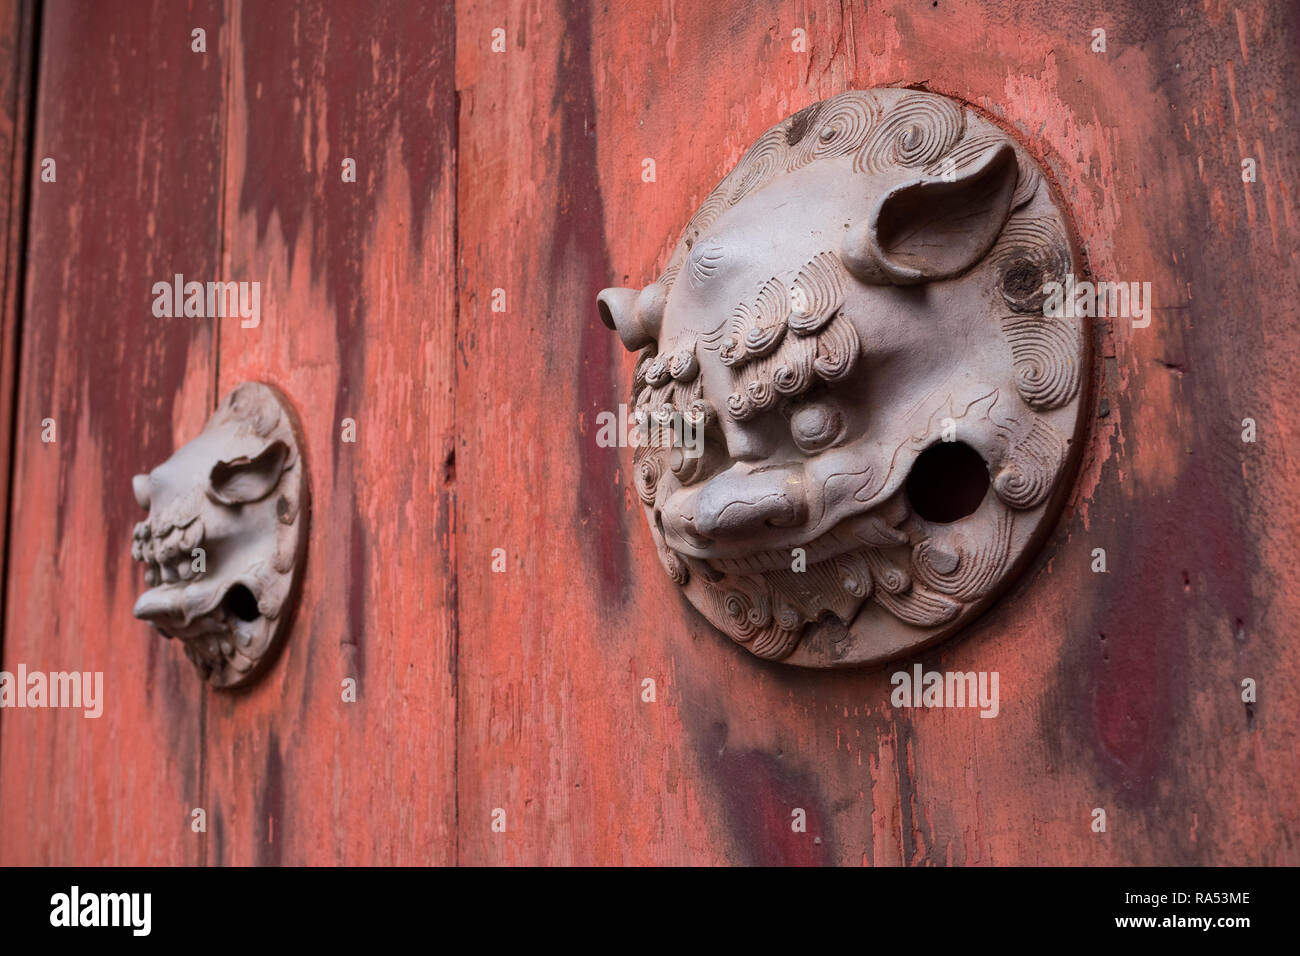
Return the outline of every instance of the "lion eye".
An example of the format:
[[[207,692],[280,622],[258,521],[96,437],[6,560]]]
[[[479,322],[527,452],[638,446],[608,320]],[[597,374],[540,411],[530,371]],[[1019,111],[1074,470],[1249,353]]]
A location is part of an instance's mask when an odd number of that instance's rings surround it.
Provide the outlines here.
[[[791,434],[796,444],[803,453],[812,454],[824,450],[840,439],[844,429],[844,420],[840,412],[826,402],[807,402],[795,408],[790,417]]]

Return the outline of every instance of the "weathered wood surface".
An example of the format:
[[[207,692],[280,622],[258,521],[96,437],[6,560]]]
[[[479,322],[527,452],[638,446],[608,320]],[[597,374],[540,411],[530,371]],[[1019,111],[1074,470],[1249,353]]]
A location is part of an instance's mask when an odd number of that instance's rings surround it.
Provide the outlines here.
[[[29,170],[32,198],[14,461],[3,669],[103,671],[105,703],[102,718],[90,719],[68,710],[4,710],[0,727],[0,863],[132,864],[199,861],[202,846],[189,829],[189,807],[201,805],[203,700],[188,661],[131,616],[143,578],[128,554],[132,527],[142,514],[129,491],[131,475],[160,462],[201,428],[213,405],[215,346],[212,325],[202,320],[158,320],[152,314],[151,284],[171,274],[206,275],[216,272],[220,249],[221,145],[225,126],[219,59],[192,56],[187,48],[191,23],[204,23],[215,38],[224,20],[220,4],[197,5],[191,10],[160,0],[127,16],[109,3],[50,3],[44,8],[34,156],[55,159],[57,182],[43,183]],[[56,442],[41,441],[44,418],[55,419]]]
[[[221,392],[251,377],[276,383],[299,404],[308,452],[313,514],[302,603],[283,657],[268,678],[240,697],[214,695],[207,729],[208,795],[215,817],[208,860],[214,863],[447,864],[455,861],[455,609],[453,533],[454,161],[453,27],[451,9],[341,4],[235,5],[232,33],[225,275],[262,282],[264,312],[257,330],[227,322],[221,333]],[[357,182],[342,182],[343,158],[356,159]],[[357,681],[356,703],[343,703],[342,681]],[[355,421],[355,442],[343,442],[345,418]]]
[[[55,711],[6,711],[1,770],[4,862],[445,863],[454,860],[454,635],[452,399],[454,152],[453,33],[450,8],[370,13],[348,7],[222,7],[141,11],[54,4],[46,13],[38,154],[58,156],[60,180],[37,193],[14,510],[20,539],[13,570],[4,664],[104,670],[108,703],[98,722]],[[138,510],[129,493],[131,476],[160,462],[199,430],[218,397],[249,377],[271,381],[292,396],[304,421],[314,513],[302,602],[288,646],[268,680],[238,697],[204,690],[179,652],[130,615],[141,572],[125,559]],[[244,329],[238,320],[154,319],[150,286],[174,274],[261,282],[261,325]],[[58,420],[59,444],[42,446],[38,423],[47,413]],[[190,30],[208,30],[207,54],[190,51]],[[342,182],[342,158],[357,160],[357,183]],[[357,680],[357,703],[343,703],[343,679]],[[190,812],[203,807],[207,833],[193,833]],[[342,442],[344,418],[356,421],[356,443]]]
[[[1297,658],[1294,478],[1297,276],[1289,261],[1297,220],[1296,12],[1286,5],[943,2],[928,4],[566,4],[563,15],[530,4],[459,3],[461,313],[458,406],[460,509],[460,858],[462,862],[1060,863],[1297,862]],[[630,452],[596,448],[593,415],[625,400],[632,359],[593,319],[591,297],[604,285],[641,285],[656,277],[689,214],[759,133],[787,114],[844,89],[920,82],[988,109],[1015,130],[1054,175],[1074,213],[1091,269],[1099,278],[1152,281],[1158,309],[1148,330],[1106,322],[1098,329],[1099,402],[1078,487],[1057,530],[1021,582],[962,637],[922,660],[928,669],[1000,671],[1002,712],[995,720],[967,711],[895,711],[887,674],[800,673],[756,661],[721,637],[681,599],[656,562],[630,480]],[[1242,677],[1259,681],[1261,701],[1249,712],[1239,698]],[[507,290],[509,311],[492,315],[486,303],[492,287]],[[508,573],[490,573],[490,548],[508,549]],[[1242,156],[1259,159],[1259,183],[1241,182]],[[1242,444],[1241,419],[1260,421],[1261,441]],[[658,703],[640,703],[641,678],[658,681]],[[491,808],[507,809],[507,834],[489,831]],[[1107,549],[1109,574],[1089,572],[1095,547]],[[507,28],[507,53],[491,53],[490,30]],[[1091,52],[1092,27],[1107,29],[1108,53]],[[1109,833],[1090,831],[1094,807],[1108,810]],[[792,808],[807,810],[808,833],[791,832]],[[807,30],[809,53],[792,52],[793,29]],[[642,182],[642,159],[655,159],[657,182]]]
[[[465,0],[401,12],[340,5],[157,4],[146,16],[122,16],[113,4],[46,4],[35,154],[59,157],[59,183],[34,186],[15,452],[3,665],[104,670],[106,713],[98,722],[51,710],[0,714],[0,862],[413,863],[1298,863],[1297,605],[1295,458],[1300,278],[1291,264],[1300,155],[1294,58],[1300,23],[1288,4],[1000,3],[538,5]],[[594,415],[625,402],[632,360],[595,318],[595,292],[654,279],[689,214],[759,133],[790,112],[844,89],[919,82],[987,109],[1018,134],[1060,186],[1095,278],[1152,282],[1157,308],[1149,329],[1098,323],[1094,416],[1076,489],[1053,535],[1018,585],[960,637],[920,660],[927,668],[1000,672],[1001,715],[892,709],[888,673],[803,673],[753,659],[707,625],[662,574],[629,479],[630,451],[596,447]],[[218,395],[254,376],[284,387],[304,418],[314,508],[303,599],[284,654],[264,682],[238,697],[202,690],[183,657],[130,615],[141,581],[127,554],[134,507],[128,479],[197,433]],[[172,273],[262,282],[261,326],[152,318],[148,288]],[[207,56],[188,52],[193,26],[208,28]],[[1243,677],[1259,681],[1259,703],[1241,704]],[[57,419],[58,443],[41,444],[39,421]],[[189,830],[194,806],[208,809],[208,833]],[[343,678],[359,679],[358,703],[341,702]],[[1244,156],[1259,161],[1259,182],[1241,182]],[[340,181],[342,158],[357,159],[358,183]],[[1093,548],[1107,550],[1108,574],[1090,572]],[[1092,808],[1107,809],[1108,833],[1091,832]],[[1240,441],[1244,417],[1258,421],[1259,442]],[[1092,28],[1107,30],[1107,53],[1091,52]],[[357,443],[341,442],[342,418],[357,421]],[[807,30],[808,53],[791,50],[793,29]],[[807,833],[791,831],[793,808],[807,811]],[[645,677],[657,681],[657,702],[640,700]],[[656,182],[642,182],[642,159],[656,160]]]
[[[36,4],[30,0],[1,0],[0,5],[0,109],[0,242],[4,251],[0,255],[0,463],[0,501],[6,504],[0,512],[0,543],[6,540],[13,418],[18,358],[17,352],[28,185],[27,153],[30,142],[29,118],[34,70]],[[0,622],[3,618],[3,599],[0,595]],[[3,564],[0,560],[0,581],[3,575]]]

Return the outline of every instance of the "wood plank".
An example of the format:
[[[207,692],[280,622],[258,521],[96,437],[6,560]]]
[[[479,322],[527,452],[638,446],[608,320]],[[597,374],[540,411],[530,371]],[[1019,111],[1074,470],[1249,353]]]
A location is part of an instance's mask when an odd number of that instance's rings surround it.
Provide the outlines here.
[[[30,0],[0,0],[0,62],[6,65],[0,73],[0,184],[0,235],[3,239],[3,252],[0,256],[0,463],[0,548],[7,539],[8,497],[11,474],[13,413],[16,393],[21,296],[29,172],[28,161],[34,68],[36,4]],[[3,590],[0,586],[0,622],[3,618]],[[0,560],[0,582],[3,578],[3,564]]]
[[[212,863],[421,864],[455,862],[455,628],[453,419],[455,131],[452,12],[448,8],[329,4],[234,6],[225,276],[261,283],[262,322],[253,330],[227,320],[221,330],[221,393],[250,378],[273,382],[297,404],[305,433],[314,506],[301,609],[283,655],[268,677],[244,695],[212,695],[207,736],[212,820],[208,858]],[[348,677],[358,681],[357,702],[343,703],[340,685]],[[356,160],[357,182],[342,182],[342,159]],[[343,419],[356,421],[356,443],[343,442]]]
[[[214,49],[224,21],[220,3],[53,2],[44,4],[35,157],[55,159],[57,182],[42,183],[28,170],[33,191],[17,423],[3,669],[103,671],[104,708],[97,720],[69,710],[6,710],[0,725],[0,864],[125,864],[196,863],[201,853],[188,813],[202,794],[202,701],[189,662],[131,613],[144,578],[130,558],[131,529],[142,515],[131,493],[131,477],[161,462],[200,429],[212,406],[213,333],[206,320],[154,318],[152,284],[173,274],[212,275],[218,264],[223,108],[221,59]],[[202,25],[211,39],[207,56],[190,51],[190,29]],[[57,441],[42,442],[42,419],[54,418]]]
[[[1293,549],[1300,512],[1293,503],[1298,280],[1287,256],[1295,238],[1299,122],[1288,71],[1298,15],[1286,4],[1004,4],[990,0],[838,7],[570,4],[562,15],[524,3],[459,2],[457,84],[461,92],[459,482],[476,492],[460,500],[460,849],[463,863],[1297,863],[1296,703],[1300,650],[1286,631],[1300,609]],[[1000,672],[1001,716],[891,708],[889,672],[804,674],[748,658],[683,602],[657,565],[629,479],[630,453],[596,448],[593,415],[624,400],[632,360],[598,324],[592,298],[602,285],[641,285],[656,277],[688,215],[755,138],[783,116],[843,89],[920,82],[987,109],[1012,127],[1055,177],[1073,213],[1094,276],[1152,283],[1158,309],[1150,329],[1100,324],[1096,417],[1076,490],[1055,532],[1020,583],[966,633],[920,661],[929,669]],[[1247,708],[1239,697],[1243,677],[1260,681],[1261,701]],[[1242,156],[1260,161],[1259,182],[1241,182]],[[658,703],[639,702],[641,678],[658,680]],[[1260,422],[1260,442],[1242,444],[1242,418]],[[1107,549],[1109,574],[1090,573],[1095,547]],[[1108,53],[1090,50],[1094,25],[1108,30]],[[1108,809],[1108,833],[1091,832],[1094,807]],[[807,810],[807,834],[790,831],[792,808]],[[508,571],[491,573],[492,548],[507,549]],[[808,30],[809,53],[791,50],[793,28]],[[508,30],[506,53],[490,51],[492,28]],[[490,312],[492,289],[506,290],[507,312]],[[507,832],[490,831],[494,807],[507,810]],[[641,181],[644,157],[656,159],[657,182]]]

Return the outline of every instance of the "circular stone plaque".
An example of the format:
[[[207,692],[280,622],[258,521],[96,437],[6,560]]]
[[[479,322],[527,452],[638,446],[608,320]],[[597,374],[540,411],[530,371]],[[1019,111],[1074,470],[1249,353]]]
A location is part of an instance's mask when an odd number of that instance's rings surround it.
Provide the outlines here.
[[[598,298],[601,317],[629,349],[642,350],[634,372],[635,482],[663,568],[716,628],[757,656],[812,668],[878,663],[918,651],[952,634],[988,606],[1038,547],[1065,492],[1076,449],[1088,363],[1087,328],[1068,306],[1078,264],[1063,211],[1034,160],[1000,128],[952,99],[903,88],[844,93],[805,109],[764,133],[691,218],[663,275],[644,289],[606,289]]]

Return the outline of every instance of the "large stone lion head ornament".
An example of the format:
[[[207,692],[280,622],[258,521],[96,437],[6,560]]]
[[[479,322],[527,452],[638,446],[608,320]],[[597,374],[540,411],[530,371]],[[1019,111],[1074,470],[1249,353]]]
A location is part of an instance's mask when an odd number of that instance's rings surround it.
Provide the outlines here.
[[[1088,379],[1088,344],[1082,320],[1044,317],[1044,285],[1079,271],[1065,216],[1035,162],[1001,128],[949,98],[904,88],[845,93],[811,106],[766,131],[711,193],[687,226],[663,275],[643,289],[606,289],[597,297],[601,317],[629,350],[642,350],[633,372],[634,478],[662,566],[708,620],[758,657],[815,667],[878,663],[921,649],[950,635],[989,604],[1044,536],[1064,494],[1081,424],[1081,387]]]
[[[216,688],[235,688],[251,682],[272,658],[284,633],[306,546],[307,487],[299,427],[287,400],[272,386],[251,382],[240,385],[224,399],[199,436],[176,451],[166,462],[132,480],[136,499],[149,515],[135,527],[131,556],[144,564],[147,589],[135,603],[134,615],[151,623],[164,637],[177,638],[203,678]]]

